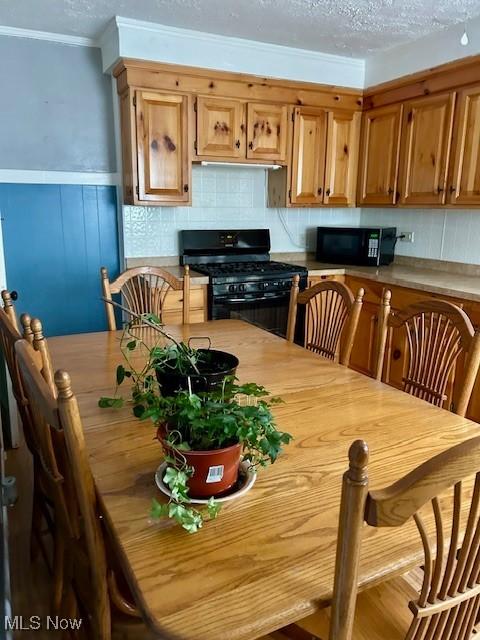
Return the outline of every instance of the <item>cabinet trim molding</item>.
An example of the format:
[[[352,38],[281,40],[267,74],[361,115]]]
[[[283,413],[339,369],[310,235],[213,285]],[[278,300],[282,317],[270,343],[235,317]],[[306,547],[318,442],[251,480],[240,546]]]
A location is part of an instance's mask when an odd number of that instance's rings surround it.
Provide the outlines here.
[[[122,59],[113,70],[113,75],[117,80],[117,90],[120,95],[129,87],[158,90],[169,93],[175,92],[199,94],[212,97],[235,98],[255,102],[263,102],[323,107],[361,111],[363,102],[362,90],[304,82],[263,77],[240,73],[229,72],[170,64],[127,59]]]

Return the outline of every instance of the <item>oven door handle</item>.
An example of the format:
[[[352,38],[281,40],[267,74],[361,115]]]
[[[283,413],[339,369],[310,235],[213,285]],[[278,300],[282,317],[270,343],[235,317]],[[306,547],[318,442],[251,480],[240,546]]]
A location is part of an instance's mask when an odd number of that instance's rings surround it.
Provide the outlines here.
[[[277,295],[275,296],[262,297],[254,298],[240,298],[218,297],[214,297],[214,304],[222,303],[223,304],[236,304],[258,302],[263,303],[267,303],[273,300],[288,300],[290,297],[283,295]]]

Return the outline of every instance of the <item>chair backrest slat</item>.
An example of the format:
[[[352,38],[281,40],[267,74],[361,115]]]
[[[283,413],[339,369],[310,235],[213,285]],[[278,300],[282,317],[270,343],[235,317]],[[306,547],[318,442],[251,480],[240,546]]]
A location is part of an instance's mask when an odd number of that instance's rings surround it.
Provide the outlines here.
[[[412,518],[416,524],[423,549],[423,580],[416,599],[404,604],[412,611],[412,620],[404,640],[421,640],[437,638],[444,640],[467,640],[476,621],[480,605],[480,435],[433,457],[391,485],[381,490],[368,491],[368,476],[367,472],[368,448],[364,441],[353,442],[349,452],[350,466],[343,479],[330,633],[329,640],[351,640],[357,588],[357,577],[363,520],[372,527],[399,527]],[[465,480],[474,478],[473,492]],[[388,607],[388,602],[383,602],[381,606]]]
[[[182,312],[182,320],[184,324],[188,323],[190,318],[190,275],[189,266],[185,265],[183,278],[181,279],[175,277],[166,270],[159,267],[144,266],[128,269],[121,274],[113,282],[109,281],[107,269],[103,266],[101,270],[102,292],[107,301],[112,299],[112,294],[121,294],[123,299],[123,305],[138,315],[149,313],[156,315],[161,320],[166,297],[171,290],[183,290]],[[108,326],[109,330],[116,331],[116,324],[114,311],[112,305],[107,302],[105,304]]]
[[[340,363],[348,366],[355,337],[363,300],[364,290],[360,289],[355,297],[348,287],[341,282],[331,281],[321,282],[299,293],[299,276],[295,275],[293,279],[290,297],[287,332],[287,339],[293,342],[295,335],[298,305],[305,306],[304,341],[304,347],[330,360],[338,359]]]
[[[385,356],[387,351],[387,363],[391,362],[391,335],[394,330],[404,331],[407,349],[403,387],[406,392],[437,406],[444,407],[448,398],[447,387],[456,375],[460,357],[465,356],[458,400],[453,409],[458,415],[465,415],[473,389],[480,364],[480,332],[475,330],[468,316],[460,307],[443,300],[429,299],[415,303],[396,313],[391,312],[391,291],[384,290],[380,312],[374,375],[378,380],[382,380]]]

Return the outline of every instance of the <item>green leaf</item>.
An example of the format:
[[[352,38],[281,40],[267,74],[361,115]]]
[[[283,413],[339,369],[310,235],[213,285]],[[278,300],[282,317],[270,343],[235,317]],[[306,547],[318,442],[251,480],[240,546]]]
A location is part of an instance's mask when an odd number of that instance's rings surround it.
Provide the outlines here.
[[[122,383],[125,377],[125,369],[123,365],[118,365],[116,372],[116,377],[117,385],[123,384]]]
[[[137,340],[131,340],[126,344],[126,348],[131,351],[132,351],[136,348],[137,344]]]
[[[98,406],[101,408],[121,408],[123,405],[123,398],[122,398],[101,397],[98,402]]]
[[[140,418],[142,418],[141,417],[145,411],[145,407],[142,405],[135,405],[133,408],[133,413],[135,417]]]
[[[216,502],[215,501],[213,497],[211,497],[208,501],[207,505],[207,509],[208,513],[210,519],[216,519],[217,516],[221,509],[221,504],[220,504]]]
[[[157,519],[164,516],[168,516],[169,510],[169,505],[160,503],[154,498],[152,501],[150,516],[155,519]]]

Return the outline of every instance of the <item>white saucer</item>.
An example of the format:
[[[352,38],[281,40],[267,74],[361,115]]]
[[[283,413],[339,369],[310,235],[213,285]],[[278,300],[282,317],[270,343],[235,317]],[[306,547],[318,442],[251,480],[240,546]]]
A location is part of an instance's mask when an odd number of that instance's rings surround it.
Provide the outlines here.
[[[232,492],[219,498],[215,497],[215,502],[221,503],[231,501],[240,497],[247,493],[252,487],[256,480],[257,474],[255,468],[251,467],[249,462],[243,460],[240,464],[240,471],[236,489],[230,490]],[[171,492],[168,486],[163,482],[163,477],[167,464],[164,460],[155,473],[155,481],[160,491],[170,498]],[[208,504],[208,498],[191,498],[189,503],[196,504]]]

